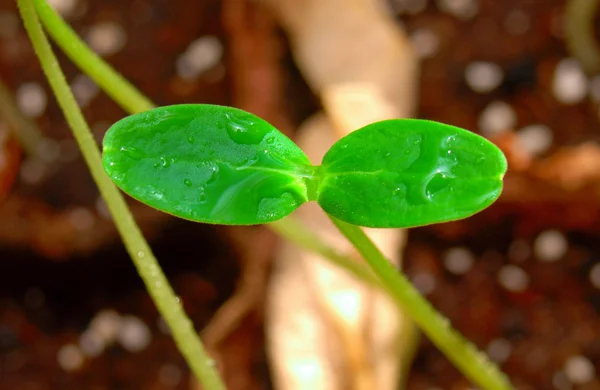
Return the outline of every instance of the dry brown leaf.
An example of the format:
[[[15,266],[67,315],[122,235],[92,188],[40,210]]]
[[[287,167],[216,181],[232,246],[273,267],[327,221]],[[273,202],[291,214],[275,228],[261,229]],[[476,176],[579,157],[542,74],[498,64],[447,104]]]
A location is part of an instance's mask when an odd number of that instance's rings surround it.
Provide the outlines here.
[[[270,300],[267,307],[268,345],[275,387],[280,390],[303,389],[396,389],[402,380],[400,372],[410,358],[411,346],[402,344],[414,339],[414,328],[397,310],[380,291],[374,291],[318,257],[282,242],[268,296]],[[416,99],[417,63],[411,48],[390,17],[384,13],[376,0],[270,0],[270,4],[287,30],[297,63],[311,86],[321,97],[327,115],[317,115],[305,123],[297,141],[314,163],[319,163],[323,155],[336,140],[354,130],[374,121],[411,115]],[[351,247],[316,204],[306,204],[295,214],[331,245],[344,252],[352,253]],[[400,263],[399,253],[405,238],[403,231],[390,229],[371,230],[367,232],[387,256],[396,264]]]

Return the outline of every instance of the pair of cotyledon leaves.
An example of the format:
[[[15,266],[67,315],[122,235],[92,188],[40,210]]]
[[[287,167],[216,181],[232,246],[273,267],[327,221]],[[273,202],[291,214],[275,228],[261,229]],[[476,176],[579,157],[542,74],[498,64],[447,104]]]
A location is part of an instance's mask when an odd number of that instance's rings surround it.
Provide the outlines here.
[[[110,178],[127,194],[155,208],[182,218],[200,222],[233,225],[248,225],[272,222],[287,216],[303,203],[315,200],[331,216],[355,225],[384,228],[417,226],[465,218],[486,208],[498,198],[502,189],[502,179],[507,167],[506,159],[497,147],[482,137],[463,129],[427,120],[399,119],[377,122],[355,131],[336,142],[325,155],[320,166],[313,166],[301,149],[292,141],[264,120],[244,111],[229,107],[198,104],[185,104],[158,108],[124,118],[109,128],[104,140],[103,165]]]

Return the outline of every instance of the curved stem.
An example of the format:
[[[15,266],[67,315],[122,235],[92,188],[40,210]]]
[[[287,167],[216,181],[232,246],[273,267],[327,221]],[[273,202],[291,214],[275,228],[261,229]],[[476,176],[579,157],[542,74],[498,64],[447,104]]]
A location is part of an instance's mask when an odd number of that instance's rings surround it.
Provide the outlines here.
[[[421,329],[461,372],[474,383],[484,389],[495,390],[508,390],[513,388],[508,379],[487,357],[450,326],[448,320],[435,310],[432,306],[416,289],[384,256],[363,231],[360,227],[329,217],[347,239],[354,245],[383,284],[399,307],[414,320]]]
[[[141,93],[126,79],[117,72],[86,45],[72,29],[52,8],[45,0],[32,0],[39,18],[50,35],[71,60],[91,78],[114,100],[126,111],[131,113],[142,112],[150,109],[155,106],[146,96]]]
[[[284,219],[265,225],[285,239],[296,244],[302,248],[319,254],[325,259],[343,269],[358,279],[376,288],[383,288],[377,277],[366,267],[362,264],[330,247],[298,220],[291,216],[289,216]]]
[[[178,299],[168,282],[151,250],[138,227],[121,194],[103,170],[99,150],[88,126],[71,92],[37,17],[31,0],[17,0],[25,27],[52,89],[80,147],[89,169],[114,218],[116,226],[135,265],[160,313],[170,328],[177,345],[195,374],[206,389],[213,390],[224,390],[225,387],[191,323],[184,312]]]

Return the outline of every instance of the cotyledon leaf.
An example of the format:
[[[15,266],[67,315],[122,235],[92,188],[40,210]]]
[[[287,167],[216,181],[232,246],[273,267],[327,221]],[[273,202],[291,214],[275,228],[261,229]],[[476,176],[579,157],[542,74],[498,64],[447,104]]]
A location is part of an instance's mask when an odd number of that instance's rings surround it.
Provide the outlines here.
[[[277,220],[287,215],[308,199],[307,186],[312,181],[314,170],[304,153],[289,139],[267,122],[247,112],[229,107],[200,104],[185,104],[157,108],[127,117],[114,124],[106,133],[103,144],[103,165],[109,176],[125,193],[155,208],[182,218],[206,223],[240,225],[259,224]]]
[[[321,179],[317,195],[320,206],[329,214],[343,221],[360,226],[385,228],[418,226],[455,220],[471,216],[492,204],[499,196],[502,190],[502,180],[507,168],[506,158],[496,146],[484,138],[466,130],[432,121],[412,119],[397,119],[374,123],[356,131],[339,140],[325,155],[320,169]]]

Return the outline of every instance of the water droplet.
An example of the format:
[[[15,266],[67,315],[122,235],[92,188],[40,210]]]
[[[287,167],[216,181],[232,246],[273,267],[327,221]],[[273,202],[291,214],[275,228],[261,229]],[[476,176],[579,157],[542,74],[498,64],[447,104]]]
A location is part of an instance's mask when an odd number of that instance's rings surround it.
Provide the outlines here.
[[[241,162],[239,166],[236,167],[236,170],[242,170],[247,168],[258,162],[259,158],[258,155],[256,155],[251,158],[246,159]]]
[[[232,141],[239,144],[257,144],[261,142],[265,134],[265,129],[259,126],[255,126],[256,124],[250,115],[239,114],[235,113],[226,113],[225,115],[227,119],[226,126],[227,131]]]
[[[200,203],[203,203],[207,201],[207,194],[203,191],[201,191],[198,196],[198,199]]]
[[[188,136],[187,140],[188,142],[188,143],[192,144],[196,141],[195,140],[193,136]]]
[[[425,185],[425,197],[431,201],[434,196],[441,191],[448,187],[452,180],[452,177],[448,173],[442,172],[438,172],[432,175],[431,175]]]
[[[145,257],[145,252],[143,251],[139,251],[137,254],[138,257],[141,258]]]
[[[184,182],[183,180],[185,186],[190,187],[192,186],[192,183],[190,179],[186,178],[185,180],[184,178]]]
[[[217,181],[219,169],[217,165],[215,165],[211,167],[211,175],[207,181],[206,182],[207,186],[208,185],[212,184]]]
[[[275,142],[275,138],[273,136],[269,136],[268,138],[267,136],[266,143],[269,144],[273,144]]]
[[[135,159],[139,159],[143,156],[142,155],[136,148],[132,147],[121,146],[120,151],[121,152],[125,154],[131,158]]]
[[[161,165],[162,167],[166,168],[170,166],[171,162],[170,160],[165,157],[161,157],[160,159]]]

